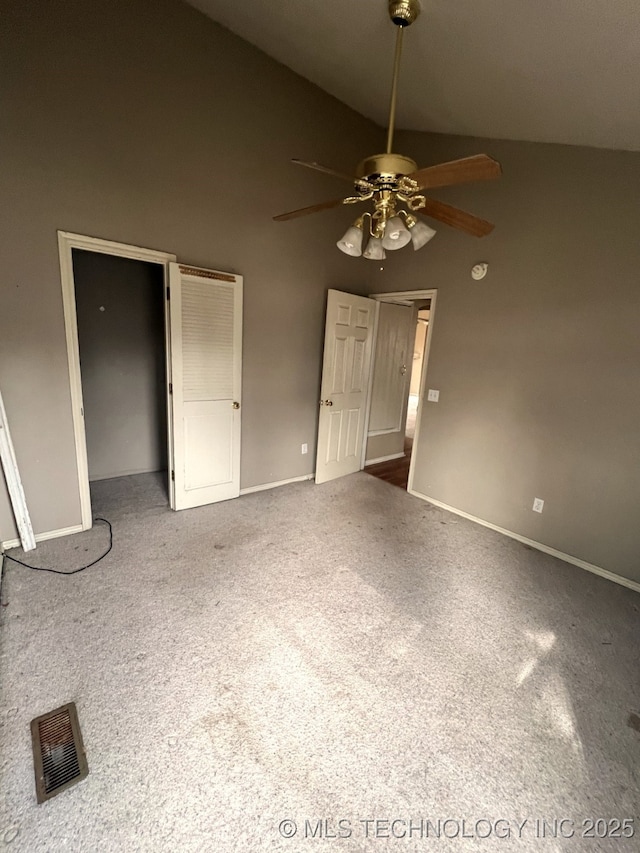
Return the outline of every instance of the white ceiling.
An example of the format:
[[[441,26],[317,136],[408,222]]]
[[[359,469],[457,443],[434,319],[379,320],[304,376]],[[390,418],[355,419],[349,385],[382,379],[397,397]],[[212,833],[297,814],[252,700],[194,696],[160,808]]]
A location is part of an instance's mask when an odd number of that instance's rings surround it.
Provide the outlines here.
[[[405,33],[399,93],[398,126],[405,129],[633,150],[640,150],[640,2],[636,0],[422,0],[422,15]],[[380,125],[386,126],[395,29],[387,17],[386,0],[187,0],[196,8]]]

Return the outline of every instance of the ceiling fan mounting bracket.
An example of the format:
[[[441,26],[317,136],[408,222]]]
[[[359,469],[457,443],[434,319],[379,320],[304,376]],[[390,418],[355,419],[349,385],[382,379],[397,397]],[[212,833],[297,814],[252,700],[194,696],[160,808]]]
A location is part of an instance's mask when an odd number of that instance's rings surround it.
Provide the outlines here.
[[[402,27],[410,26],[417,18],[420,13],[420,6],[418,0],[389,0],[389,5],[388,7],[390,20],[397,26]]]

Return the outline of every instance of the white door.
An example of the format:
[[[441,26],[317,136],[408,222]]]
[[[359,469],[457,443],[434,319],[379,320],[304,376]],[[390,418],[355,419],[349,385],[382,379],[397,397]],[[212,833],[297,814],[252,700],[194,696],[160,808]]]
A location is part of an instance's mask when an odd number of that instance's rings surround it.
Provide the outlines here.
[[[371,357],[373,328],[376,304],[374,300],[329,289],[326,320],[315,482],[322,483],[360,470],[365,424],[365,412]]]
[[[401,433],[400,451],[404,444],[404,425],[412,367],[417,314],[416,308],[381,302],[379,311],[373,372],[373,380],[368,435],[373,436],[384,434]]]
[[[176,510],[199,506],[239,496],[240,482],[240,429],[242,326],[242,276],[170,263],[169,317],[170,357],[170,442],[172,446],[171,505]]]

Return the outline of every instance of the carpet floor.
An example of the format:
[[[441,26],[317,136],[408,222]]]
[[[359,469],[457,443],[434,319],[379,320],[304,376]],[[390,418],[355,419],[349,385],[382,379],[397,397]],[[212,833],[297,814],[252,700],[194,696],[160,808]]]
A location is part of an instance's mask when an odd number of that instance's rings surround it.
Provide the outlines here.
[[[628,590],[421,501],[364,473],[322,485],[300,483],[177,514],[170,511],[158,476],[146,475],[96,483],[92,509],[113,523],[113,551],[87,571],[65,578],[6,564],[0,611],[1,675],[0,844],[18,851],[291,851],[554,851],[638,851],[640,841],[640,596]],[[87,779],[40,806],[35,802],[29,720],[71,700],[76,702],[90,769]],[[90,531],[41,544],[26,560],[71,571],[99,554],[108,540],[104,525]]]

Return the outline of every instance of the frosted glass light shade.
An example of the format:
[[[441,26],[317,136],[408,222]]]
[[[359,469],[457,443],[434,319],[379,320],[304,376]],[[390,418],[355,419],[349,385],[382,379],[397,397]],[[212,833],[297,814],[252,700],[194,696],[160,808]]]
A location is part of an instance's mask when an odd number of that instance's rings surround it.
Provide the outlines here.
[[[421,248],[434,237],[437,232],[425,223],[419,220],[418,220],[410,228],[410,237],[415,251]]]
[[[346,254],[352,256],[357,257],[362,255],[363,231],[361,227],[354,225],[349,228],[341,239],[336,244],[339,249]]]
[[[363,254],[366,259],[381,260],[387,257],[383,247],[382,239],[378,237],[370,237],[366,248]]]
[[[387,221],[382,241],[382,245],[385,249],[394,250],[401,248],[406,245],[411,241],[411,234],[404,224],[400,216],[394,216]]]

